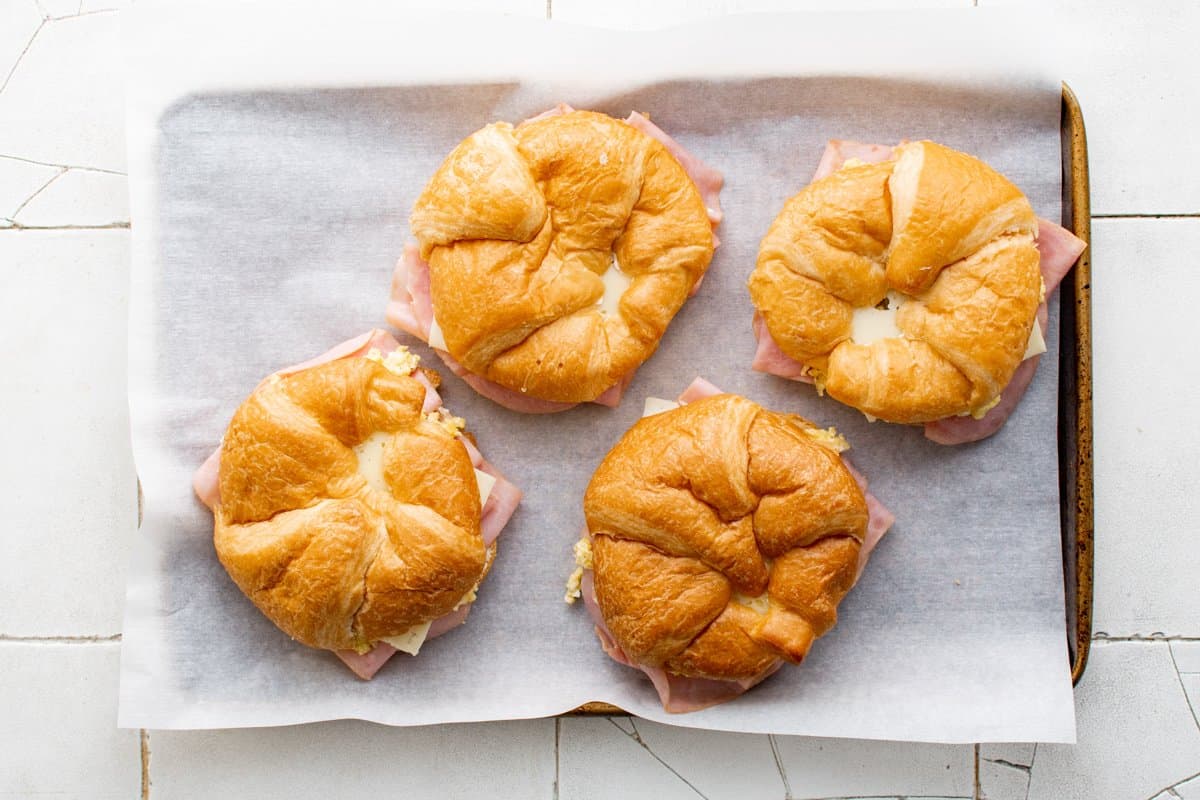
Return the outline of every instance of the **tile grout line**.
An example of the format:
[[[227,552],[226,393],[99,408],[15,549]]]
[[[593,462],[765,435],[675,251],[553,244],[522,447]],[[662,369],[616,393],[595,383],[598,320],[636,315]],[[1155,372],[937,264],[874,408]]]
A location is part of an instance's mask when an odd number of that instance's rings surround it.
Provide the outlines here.
[[[8,217],[13,223],[14,227],[19,225],[16,218],[27,206],[31,202],[40,194],[68,172],[68,168],[64,168],[60,167],[58,171],[44,183],[21,202],[15,210]]]
[[[698,796],[704,800],[710,800],[702,792],[658,755],[647,745],[637,729],[633,716],[629,717],[630,726],[633,730],[633,734],[628,734],[609,718],[609,722],[624,735],[632,739],[652,757],[693,791]]]
[[[1032,787],[1032,773],[1033,767],[1036,757],[1038,747],[1038,743],[1035,741],[1032,755],[1031,753],[1029,768],[1029,779],[1027,783],[1025,795],[1025,800],[1029,800]]]
[[[20,636],[0,634],[0,644],[10,643],[17,644],[88,644],[120,642],[123,635],[119,633],[107,636],[92,635],[88,636]]]
[[[103,168],[86,166],[71,164],[62,164],[42,161],[14,155],[0,154],[0,159],[13,160],[41,166],[54,167],[62,169],[72,169],[82,171],[96,172],[127,177],[128,173],[122,171]]]
[[[1099,214],[1093,213],[1090,219],[1097,220],[1104,220],[1113,219],[1117,220],[1126,219],[1191,219],[1200,218],[1200,212],[1167,212],[1165,213],[1117,213]]]
[[[1197,715],[1191,699],[1182,681],[1182,677],[1174,655],[1173,648],[1168,645],[1168,652],[1172,662],[1172,665],[1176,674],[1178,684],[1193,718],[1194,723],[1200,730],[1200,719]]]
[[[1200,777],[1200,772],[1198,772],[1180,779],[1176,781],[1172,784],[1158,791],[1151,794],[1148,798],[1148,800],[1153,800],[1164,792],[1173,792],[1174,788],[1193,779]]]
[[[151,783],[150,776],[150,738],[148,729],[142,728],[140,732],[141,785],[141,800],[149,800]]]
[[[47,16],[44,21],[51,22],[56,22],[104,14],[118,13],[120,9],[110,8],[108,9],[98,9],[86,12],[80,11],[76,13],[59,16]]]
[[[44,16],[31,36],[2,82],[0,82],[0,93],[3,93],[19,66],[40,32],[47,22]]]
[[[974,781],[973,796],[974,800],[982,800],[982,794],[980,776],[980,745],[976,742],[973,746],[973,763]]]
[[[793,796],[789,781],[777,746],[777,742],[774,734],[767,734],[768,742],[781,780],[785,791],[785,796],[784,800],[793,800]]]
[[[553,800],[559,800],[560,796],[560,765],[561,761],[560,754],[561,724],[561,718],[555,717],[555,737],[554,741],[555,749],[555,771],[553,787]]]
[[[1103,632],[1097,632],[1092,635],[1091,641],[1095,643],[1111,642],[1116,643],[1142,642],[1149,643],[1192,642],[1200,642],[1200,636],[1155,633],[1112,636]]]
[[[112,230],[126,230],[131,228],[131,222],[114,222],[106,224],[88,225],[23,225],[19,223],[15,223],[11,226],[0,229],[10,231],[89,231]]]

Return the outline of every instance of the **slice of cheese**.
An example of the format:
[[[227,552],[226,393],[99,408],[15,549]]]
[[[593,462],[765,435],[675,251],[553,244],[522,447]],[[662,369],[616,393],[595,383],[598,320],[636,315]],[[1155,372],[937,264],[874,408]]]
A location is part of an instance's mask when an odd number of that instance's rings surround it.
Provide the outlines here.
[[[371,488],[384,493],[390,492],[383,475],[383,448],[389,437],[388,433],[376,432],[367,437],[363,442],[353,448],[358,461],[357,471]]]
[[[676,402],[654,397],[647,397],[644,403],[643,418],[679,408],[680,404]]]
[[[496,478],[489,474],[478,469],[474,469],[475,475],[478,486],[481,506],[486,503],[496,483]]]
[[[904,296],[894,292],[888,292],[886,297],[888,305],[886,309],[872,307],[856,308],[853,312],[850,339],[857,344],[865,346],[886,338],[902,338],[903,334],[897,326],[895,321],[897,309],[905,300]]]
[[[1040,323],[1036,320],[1034,321],[1026,350],[1023,356],[1022,361],[1044,353],[1048,350],[1043,336]]]
[[[423,643],[432,624],[432,620],[413,627],[401,634],[391,637],[386,637],[380,640],[399,650],[413,655],[417,655]]]
[[[438,323],[435,316],[431,323],[428,341],[428,345],[432,348],[448,352],[448,348],[444,336],[443,332]]]
[[[620,299],[632,283],[632,278],[621,270],[614,253],[610,266],[601,277],[604,285],[604,292],[597,304],[601,314],[607,316],[614,316],[618,314]]]

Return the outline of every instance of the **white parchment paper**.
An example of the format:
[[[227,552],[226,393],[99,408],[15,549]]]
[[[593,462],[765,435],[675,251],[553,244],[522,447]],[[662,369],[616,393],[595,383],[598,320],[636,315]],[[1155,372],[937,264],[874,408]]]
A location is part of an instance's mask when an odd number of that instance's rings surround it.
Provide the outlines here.
[[[979,445],[945,448],[924,440],[919,429],[875,424],[802,386],[748,370],[755,347],[746,282],[762,234],[785,200],[808,181],[828,137],[887,142],[926,136],[979,155],[1021,185],[1043,216],[1060,217],[1059,85],[1045,45],[1017,17],[976,11],[743,17],[656,33],[594,31],[535,20],[408,16],[386,5],[139,5],[128,18],[130,163],[135,243],[130,326],[130,393],[135,455],[145,495],[145,515],[132,557],[122,652],[120,725],[157,728],[262,726],[351,717],[398,725],[544,716],[599,699],[660,722],[722,730],[936,741],[1075,740],[1065,632],[1056,450],[1057,305],[1052,305],[1049,350],[1028,395],[1003,431]],[[527,492],[467,625],[427,645],[416,659],[399,654],[371,683],[358,682],[332,655],[295,644],[258,613],[229,580],[213,555],[210,514],[191,496],[190,475],[218,441],[233,410],[263,375],[383,323],[392,266],[406,239],[410,204],[446,153],[463,137],[496,118],[517,121],[560,101],[621,116],[637,108],[726,175],[720,246],[700,293],[686,305],[616,411],[588,405],[557,416],[524,416],[500,409],[448,375],[442,396],[476,433],[484,452]],[[644,396],[673,397],[697,375],[768,405],[838,427],[854,445],[851,457],[898,519],[839,612],[840,620],[801,667],[786,669],[735,702],[690,715],[665,715],[647,679],[603,656],[582,607],[562,604],[586,481],[605,452],[639,415]],[[422,346],[400,336],[436,368],[441,364]]]

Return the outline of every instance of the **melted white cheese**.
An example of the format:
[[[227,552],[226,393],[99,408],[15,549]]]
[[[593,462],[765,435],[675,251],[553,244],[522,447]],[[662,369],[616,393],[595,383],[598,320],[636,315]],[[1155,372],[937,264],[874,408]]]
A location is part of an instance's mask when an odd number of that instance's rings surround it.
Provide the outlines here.
[[[398,636],[386,637],[380,640],[399,650],[413,655],[417,655],[423,643],[432,624],[432,620],[413,627]]]
[[[366,481],[371,488],[385,493],[390,493],[383,474],[383,453],[384,445],[389,439],[389,435],[382,432],[376,432],[367,437],[363,442],[353,448],[358,461],[356,470]]]
[[[680,404],[676,402],[654,397],[647,397],[644,403],[643,418],[679,408]]]
[[[852,319],[851,340],[860,345],[869,345],[876,341],[888,338],[902,338],[903,334],[896,325],[895,319],[897,310],[905,298],[898,293],[889,291],[887,295],[888,309],[882,309],[871,307],[854,309]]]
[[[614,253],[610,266],[601,277],[604,285],[604,292],[597,304],[601,313],[606,316],[614,316],[618,314],[620,299],[632,282],[632,278],[621,270]]]
[[[765,614],[769,611],[770,601],[766,592],[754,597],[744,595],[739,592],[734,592],[733,597],[734,601],[746,606],[759,614]]]
[[[1036,320],[1034,321],[1026,350],[1023,356],[1023,360],[1045,353],[1047,348],[1041,329],[1040,323]]]
[[[448,352],[448,348],[442,331],[435,317],[431,323],[428,341],[428,345],[432,348]]]
[[[478,486],[481,506],[486,503],[496,482],[496,478],[489,474],[478,469],[474,469],[475,475]]]

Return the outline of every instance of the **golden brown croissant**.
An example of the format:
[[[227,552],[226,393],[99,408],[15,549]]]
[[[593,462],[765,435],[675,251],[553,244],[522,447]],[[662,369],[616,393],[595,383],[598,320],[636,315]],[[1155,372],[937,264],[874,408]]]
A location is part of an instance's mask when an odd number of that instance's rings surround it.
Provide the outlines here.
[[[259,609],[289,636],[310,647],[335,650],[361,677],[369,677],[398,646],[414,652],[424,638],[461,622],[495,554],[494,540],[513,508],[503,509],[485,523],[484,508],[519,500],[520,493],[484,462],[461,433],[462,421],[447,414],[428,379],[416,368],[417,358],[380,331],[346,344],[355,352],[275,374],[265,381],[236,409],[217,455],[196,475],[197,494],[213,508],[215,552],[234,582]],[[440,620],[439,630],[430,633],[430,624]]]
[[[470,373],[526,397],[563,404],[591,401],[619,385],[654,352],[665,329],[704,274],[715,246],[707,207],[692,179],[664,144],[628,123],[594,112],[568,111],[544,116],[516,126],[496,122],[469,136],[450,153],[416,202],[410,221],[421,256],[427,263],[434,322],[426,338]]]
[[[816,640],[836,624],[838,604],[856,581],[865,555],[891,523],[890,513],[865,492],[838,453],[845,442],[799,417],[773,412],[737,395],[715,394],[642,419],[627,432],[602,461],[585,492],[584,509],[590,545],[581,593],[598,607],[597,630],[610,656],[650,673],[668,710],[681,712],[730,698],[772,673],[784,662],[800,663]]]
[[[772,339],[787,356],[806,365],[824,391],[870,416],[901,423],[919,423],[965,414],[981,415],[994,405],[1027,351],[1043,289],[1035,237],[1039,224],[1027,199],[1011,182],[976,158],[924,140],[899,146],[895,158],[881,163],[849,165],[813,183],[789,200],[763,239],[748,288]]]

